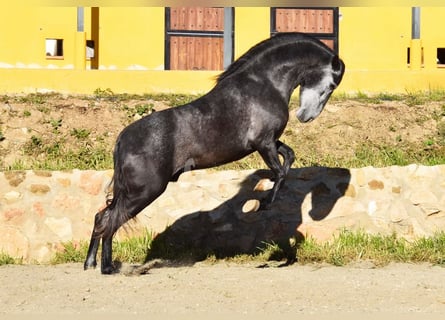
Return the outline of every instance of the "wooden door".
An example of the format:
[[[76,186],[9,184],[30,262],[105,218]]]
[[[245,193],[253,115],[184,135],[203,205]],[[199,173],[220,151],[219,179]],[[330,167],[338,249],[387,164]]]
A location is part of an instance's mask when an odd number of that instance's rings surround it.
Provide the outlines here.
[[[173,7],[171,8],[166,8],[166,48],[165,65],[167,70],[223,70],[224,48],[224,8],[202,7]]]
[[[281,32],[298,32],[307,33],[317,38],[325,43],[335,51],[338,52],[338,8],[271,8],[271,33],[273,34]]]

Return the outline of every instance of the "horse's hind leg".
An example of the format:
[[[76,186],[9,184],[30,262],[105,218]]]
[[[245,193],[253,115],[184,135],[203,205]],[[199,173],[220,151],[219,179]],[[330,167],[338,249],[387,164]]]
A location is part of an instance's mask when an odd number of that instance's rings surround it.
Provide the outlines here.
[[[102,245],[101,266],[101,273],[104,274],[111,274],[115,272],[117,272],[116,271],[113,264],[112,257],[112,243],[113,235],[112,235],[102,238]]]
[[[90,242],[86,259],[84,263],[84,270],[86,270],[90,268],[94,268],[98,265],[97,264],[96,258],[98,249],[100,244],[100,238],[98,235],[96,231],[96,227],[100,218],[103,213],[103,210],[95,215],[95,220],[93,230],[91,236]]]
[[[285,177],[287,174],[295,158],[294,152],[291,148],[280,141],[277,141],[272,143],[263,145],[257,149],[260,154],[265,162],[275,175],[274,180],[274,186],[265,200],[262,201],[261,205],[261,209],[265,209],[275,200],[277,193],[283,185]],[[278,155],[280,153],[283,157],[283,164],[281,164]]]
[[[114,217],[119,213],[114,206],[114,208],[107,208],[96,214],[94,226],[92,233],[87,255],[84,265],[84,270],[91,268],[95,268],[97,265],[97,254],[100,243],[102,239],[101,266],[101,274],[110,274],[115,273],[115,270],[112,259],[112,240],[117,230],[127,221],[138,213],[143,209],[141,209],[136,212],[131,210],[131,216],[128,216],[128,220],[117,219]]]
[[[121,226],[138,214],[161,194],[166,188],[168,181],[162,181],[162,177],[152,175],[151,178],[152,181],[158,181],[159,184],[151,184],[139,185],[133,184],[129,190],[132,190],[126,194],[119,205],[109,210],[106,214],[109,214],[108,223],[104,227],[106,228],[103,234],[102,241],[101,264],[101,274],[108,274],[115,273],[116,271],[113,264],[112,255],[112,240],[114,235]],[[141,181],[150,181],[148,177],[145,179],[141,179]],[[137,186],[141,188],[136,188]]]

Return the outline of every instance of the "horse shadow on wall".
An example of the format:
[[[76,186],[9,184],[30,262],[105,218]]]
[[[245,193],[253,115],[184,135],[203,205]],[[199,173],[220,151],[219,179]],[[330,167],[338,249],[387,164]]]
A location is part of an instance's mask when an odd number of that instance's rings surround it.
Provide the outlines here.
[[[172,259],[184,257],[185,252],[194,261],[199,261],[210,255],[214,255],[218,258],[232,257],[241,254],[252,254],[260,252],[269,243],[276,243],[282,250],[287,260],[287,264],[293,263],[296,258],[296,245],[289,245],[289,239],[295,239],[297,244],[304,240],[304,236],[297,230],[303,221],[303,217],[317,221],[324,219],[329,215],[337,201],[343,196],[348,187],[351,176],[348,169],[323,167],[309,167],[290,170],[283,188],[279,192],[275,201],[269,209],[250,212],[243,212],[243,205],[249,200],[255,199],[259,200],[264,198],[269,191],[253,191],[260,179],[271,178],[271,172],[267,170],[259,170],[250,175],[241,183],[239,193],[212,210],[195,212],[182,217],[177,220],[164,231],[156,236],[146,257],[146,262],[156,258],[163,258]]]

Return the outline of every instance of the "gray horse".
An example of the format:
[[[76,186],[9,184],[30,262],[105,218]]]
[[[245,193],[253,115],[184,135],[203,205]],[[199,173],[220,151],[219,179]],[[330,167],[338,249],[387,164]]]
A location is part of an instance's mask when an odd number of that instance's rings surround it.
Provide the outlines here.
[[[97,266],[96,257],[101,238],[102,242],[101,273],[108,274],[115,272],[112,260],[112,239],[117,230],[126,222],[135,216],[163,193],[170,181],[175,181],[184,170],[209,168],[237,160],[257,151],[274,174],[274,187],[260,205],[262,209],[267,208],[274,200],[295,158],[293,150],[279,139],[289,119],[288,104],[295,87],[300,86],[300,105],[296,117],[302,122],[312,121],[320,114],[333,91],[339,84],[343,76],[345,67],[343,61],[329,48],[320,41],[301,33],[281,33],[259,43],[233,63],[220,75],[214,88],[205,95],[186,105],[154,113],[131,124],[122,131],[117,139],[114,152],[113,197],[104,209],[96,214],[89,249],[84,265],[85,269]],[[283,158],[283,164],[279,159],[280,154]]]

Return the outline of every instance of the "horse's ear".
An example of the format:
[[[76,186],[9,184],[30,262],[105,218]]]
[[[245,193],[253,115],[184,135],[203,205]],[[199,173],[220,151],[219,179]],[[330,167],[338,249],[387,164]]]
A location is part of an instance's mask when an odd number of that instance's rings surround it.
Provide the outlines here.
[[[339,57],[336,55],[335,54],[331,62],[332,67],[334,71],[339,71],[341,68],[341,63]]]

